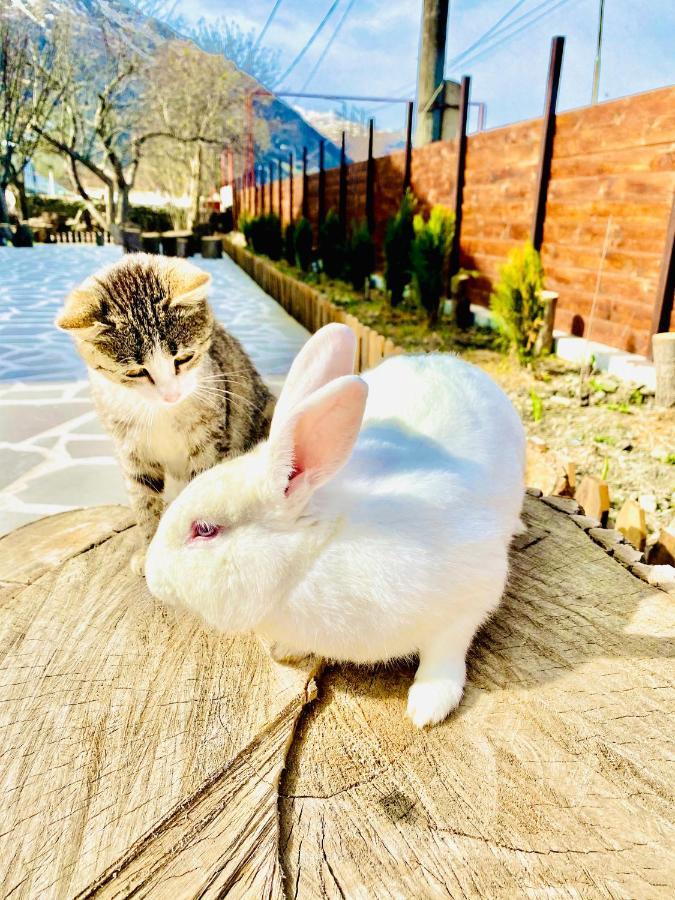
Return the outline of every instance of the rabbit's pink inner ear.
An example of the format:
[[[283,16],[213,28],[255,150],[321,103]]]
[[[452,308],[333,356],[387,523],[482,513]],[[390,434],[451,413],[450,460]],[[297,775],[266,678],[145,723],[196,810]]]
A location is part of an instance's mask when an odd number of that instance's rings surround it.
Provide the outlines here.
[[[289,422],[293,452],[293,465],[286,493],[292,494],[294,482],[303,483],[314,489],[327,481],[336,474],[348,460],[361,427],[368,391],[367,384],[356,376],[344,376],[336,379],[312,395],[300,408]]]
[[[356,348],[356,337],[348,326],[337,323],[332,323],[323,327],[310,338],[297,355],[292,365],[277,404],[270,429],[275,432],[303,401],[326,384],[337,378],[352,373]]]

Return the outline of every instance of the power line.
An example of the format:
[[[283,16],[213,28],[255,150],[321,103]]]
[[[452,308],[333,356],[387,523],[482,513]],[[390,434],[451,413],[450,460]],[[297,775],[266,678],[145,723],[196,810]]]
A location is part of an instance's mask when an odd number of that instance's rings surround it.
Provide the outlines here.
[[[551,6],[550,0],[544,0],[511,22],[500,28],[496,27],[522,4],[517,3],[497,22],[469,47],[449,60],[446,67],[448,71],[460,63],[464,66],[475,62],[491,51],[506,43],[569,2],[577,2],[577,0],[560,0]],[[488,37],[494,39],[489,45],[480,50],[479,46]],[[409,91],[414,89],[414,84],[407,87]],[[474,53],[470,52],[473,47],[479,51]],[[542,8],[546,8],[541,13]],[[516,27],[521,23],[521,27]]]
[[[271,11],[268,16],[266,21],[255,42],[253,48],[254,52],[259,46],[274,18],[283,0],[276,0]]]
[[[318,59],[302,86],[299,90],[304,91],[313,78],[325,59],[328,53],[339,34],[348,16],[356,1],[357,0],[350,0],[332,35],[329,39]]]
[[[334,0],[327,12],[317,27],[304,46],[287,69],[277,81],[276,84],[281,84],[295,68],[313,44],[337,8],[341,0]]]
[[[477,53],[461,60],[463,66],[472,65],[488,53],[519,35],[560,8],[572,2],[579,2],[579,0],[560,0],[556,3],[550,6],[550,0],[545,0],[532,10],[533,13],[539,10],[543,7],[548,7],[535,18],[530,19],[519,28],[504,35],[501,39],[494,42]],[[497,37],[505,32],[502,31],[492,36]],[[454,65],[456,61],[452,60],[450,64]],[[516,25],[515,21],[512,25]]]
[[[523,5],[528,0],[517,0],[497,21],[472,44],[459,54],[455,59],[455,61],[461,57],[467,55],[483,43],[487,38],[492,36],[499,28],[517,9]]]
[[[470,45],[449,61],[448,67],[455,64],[472,51],[477,48],[487,39],[501,33],[499,26],[507,20],[526,0],[517,0],[498,20]],[[415,84],[407,84],[396,90],[396,92],[403,91],[408,92],[414,90]],[[511,27],[514,23],[510,23],[507,27]],[[530,15],[527,11],[524,16]],[[515,21],[520,21],[521,17]]]

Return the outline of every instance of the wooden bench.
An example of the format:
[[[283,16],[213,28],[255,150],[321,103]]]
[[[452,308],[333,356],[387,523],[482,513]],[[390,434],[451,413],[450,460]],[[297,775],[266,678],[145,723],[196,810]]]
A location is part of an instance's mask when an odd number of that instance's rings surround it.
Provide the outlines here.
[[[369,670],[307,662],[298,668],[276,665],[253,637],[231,637],[207,631],[193,618],[163,608],[128,567],[136,536],[126,508],[106,507],[61,514],[27,526],[0,540],[0,793],[0,880],[6,897],[19,898],[195,897],[350,898],[672,897],[675,886],[673,855],[673,597],[636,579],[562,513],[528,496],[524,516],[529,531],[515,541],[506,600],[470,652],[468,685],[462,705],[442,726],[420,732],[403,717],[413,667],[401,664]]]

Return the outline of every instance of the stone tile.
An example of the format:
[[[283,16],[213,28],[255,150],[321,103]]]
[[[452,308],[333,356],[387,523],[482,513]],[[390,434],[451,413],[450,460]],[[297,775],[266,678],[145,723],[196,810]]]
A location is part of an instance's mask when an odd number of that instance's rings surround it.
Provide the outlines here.
[[[91,420],[82,423],[68,432],[74,434],[97,435],[107,435],[107,433],[100,422],[97,416],[94,416]]]
[[[121,503],[127,503],[126,493],[121,473],[116,464],[105,464],[95,465],[73,464],[74,465],[52,471],[31,481],[17,497],[24,503],[55,504],[74,507]]]
[[[87,412],[90,407],[86,402],[73,401],[68,403],[58,404],[32,405],[27,404],[7,405],[0,406],[0,440],[12,443],[23,441],[32,436],[56,427]]]
[[[0,510],[0,536],[9,533],[22,526],[42,518],[44,514],[38,511],[32,512],[5,510]]]
[[[14,482],[44,460],[44,455],[38,452],[30,452],[21,450],[6,448],[0,448],[0,488],[8,486]]]
[[[114,448],[112,442],[107,440],[72,440],[67,443],[66,448],[69,455],[73,459],[93,457],[114,457]]]

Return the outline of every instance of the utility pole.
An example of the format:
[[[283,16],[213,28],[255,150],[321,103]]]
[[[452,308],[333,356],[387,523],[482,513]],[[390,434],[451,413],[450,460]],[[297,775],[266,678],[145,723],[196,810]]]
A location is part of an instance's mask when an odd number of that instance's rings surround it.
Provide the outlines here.
[[[444,70],[449,0],[423,0],[417,87],[417,120],[415,146],[421,146],[441,138],[444,97]]]
[[[597,104],[598,100],[600,75],[602,39],[604,11],[604,0],[600,0],[598,28],[597,44],[594,68],[594,72],[591,104]]]

